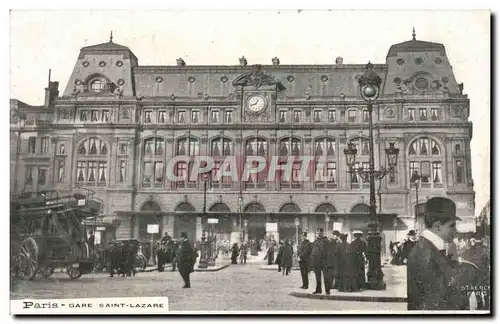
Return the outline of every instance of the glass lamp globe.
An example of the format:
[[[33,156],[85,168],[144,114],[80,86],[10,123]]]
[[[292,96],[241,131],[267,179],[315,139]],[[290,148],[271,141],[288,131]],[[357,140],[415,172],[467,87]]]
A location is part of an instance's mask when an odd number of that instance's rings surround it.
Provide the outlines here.
[[[363,90],[363,95],[367,98],[372,98],[376,96],[377,91],[374,86],[368,85]]]

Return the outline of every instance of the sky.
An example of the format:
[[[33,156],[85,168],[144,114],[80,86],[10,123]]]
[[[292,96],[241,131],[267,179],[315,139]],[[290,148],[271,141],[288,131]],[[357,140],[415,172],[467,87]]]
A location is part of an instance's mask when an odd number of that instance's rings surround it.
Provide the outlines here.
[[[60,93],[63,92],[76,61],[81,47],[107,42],[112,30],[114,42],[129,47],[139,59],[139,65],[175,65],[177,58],[182,57],[188,65],[238,65],[238,58],[244,55],[250,64],[271,64],[271,58],[278,56],[282,64],[334,64],[336,56],[342,56],[345,64],[384,63],[390,45],[410,40],[414,26],[417,39],[444,44],[457,81],[464,84],[464,92],[470,99],[470,119],[473,123],[473,138],[471,143],[473,176],[476,194],[476,216],[490,198],[490,13],[486,11],[396,11],[260,10],[190,11],[186,10],[164,11],[61,11],[14,11],[10,15],[10,96],[33,105],[43,105],[44,89],[47,85],[48,69],[52,69],[51,80],[60,82]]]

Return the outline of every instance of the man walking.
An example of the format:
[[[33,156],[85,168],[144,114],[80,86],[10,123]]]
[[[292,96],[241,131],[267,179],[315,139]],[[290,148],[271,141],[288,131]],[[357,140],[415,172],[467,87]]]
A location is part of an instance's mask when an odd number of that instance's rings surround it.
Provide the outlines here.
[[[426,229],[422,233],[419,239],[408,256],[407,273],[408,310],[456,310],[461,308],[459,303],[454,302],[454,297],[461,294],[457,289],[458,285],[452,283],[458,280],[454,278],[456,264],[446,256],[445,243],[451,243],[456,233],[456,220],[461,220],[456,215],[456,207],[454,202],[448,198],[434,197],[426,202],[426,211],[424,220]]]
[[[177,263],[179,271],[182,277],[185,284],[182,288],[190,288],[190,273],[194,272],[194,265],[196,261],[196,255],[192,246],[188,239],[187,233],[183,232],[181,234],[181,241],[179,251],[177,255]]]
[[[308,280],[309,274],[309,267],[311,254],[312,250],[312,246],[311,242],[307,238],[307,232],[303,232],[302,236],[303,240],[298,253],[299,260],[299,264],[302,280],[302,284],[301,289],[308,289],[309,279]]]
[[[313,244],[311,256],[311,266],[314,271],[316,280],[316,288],[313,294],[322,294],[322,282],[321,278],[324,265],[325,246],[327,239],[323,235],[323,229],[317,229],[317,237]]]

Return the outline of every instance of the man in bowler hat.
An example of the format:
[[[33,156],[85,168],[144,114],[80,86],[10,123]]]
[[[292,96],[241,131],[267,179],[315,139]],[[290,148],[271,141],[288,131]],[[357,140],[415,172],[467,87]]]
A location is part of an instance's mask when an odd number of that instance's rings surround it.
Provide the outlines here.
[[[452,283],[456,281],[454,277],[458,264],[446,256],[445,243],[451,243],[456,233],[456,221],[461,219],[456,216],[456,207],[454,202],[447,198],[435,197],[426,201],[425,224],[426,229],[421,234],[419,239],[408,256],[407,273],[407,282],[408,310],[454,310],[461,309],[454,297],[460,294],[457,285]]]
[[[317,230],[317,237],[313,244],[311,256],[311,267],[314,271],[316,279],[316,288],[313,294],[322,294],[322,273],[324,265],[325,246],[328,241],[323,235],[323,229],[321,228]]]
[[[183,279],[185,284],[182,288],[190,288],[190,273],[194,272],[194,265],[196,261],[197,256],[191,244],[188,239],[187,233],[183,232],[181,234],[181,241],[179,251],[177,255],[177,262],[179,271]]]
[[[310,260],[312,249],[312,244],[307,238],[307,232],[303,232],[302,237],[303,238],[302,243],[300,246],[298,254],[299,258],[299,264],[302,280],[302,285],[300,288],[304,289],[308,289],[309,281],[309,274]]]

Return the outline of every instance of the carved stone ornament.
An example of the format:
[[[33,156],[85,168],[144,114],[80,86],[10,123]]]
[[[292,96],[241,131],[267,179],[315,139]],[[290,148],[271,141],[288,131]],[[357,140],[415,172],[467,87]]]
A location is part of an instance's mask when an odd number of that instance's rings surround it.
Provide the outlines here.
[[[69,108],[65,107],[61,107],[59,111],[61,119],[70,119],[70,113]]]
[[[284,90],[284,87],[271,76],[265,73],[261,70],[261,66],[256,66],[254,71],[244,74],[239,77],[233,82],[233,86],[252,86],[257,89],[263,86],[278,86],[279,90]]]
[[[128,108],[122,108],[120,112],[120,118],[123,119],[129,119],[131,118],[130,113],[130,109]]]
[[[384,113],[385,117],[389,119],[393,119],[396,118],[396,111],[393,107],[389,107],[385,109]]]

